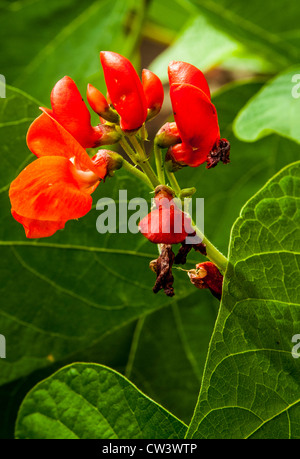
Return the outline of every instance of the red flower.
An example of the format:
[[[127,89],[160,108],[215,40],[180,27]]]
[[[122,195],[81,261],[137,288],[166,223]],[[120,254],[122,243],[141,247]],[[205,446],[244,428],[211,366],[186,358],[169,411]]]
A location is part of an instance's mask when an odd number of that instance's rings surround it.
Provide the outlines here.
[[[195,232],[191,225],[191,221],[190,217],[179,209],[174,201],[172,196],[163,188],[158,191],[155,197],[156,209],[152,210],[149,214],[140,221],[139,226],[140,232],[150,241],[157,244],[177,244],[184,241],[188,235],[193,234]]]
[[[85,148],[91,148],[101,145],[102,129],[101,125],[95,126],[96,127],[91,126],[91,115],[74,81],[70,77],[66,76],[58,81],[51,92],[51,97],[50,97],[52,109],[42,109],[50,115],[60,124]],[[39,130],[46,116],[41,115],[41,119],[39,119],[37,129]]]
[[[120,116],[120,126],[123,131],[131,131],[138,130],[145,122],[149,111],[149,117],[152,117],[159,112],[163,102],[164,97],[164,93],[162,84],[158,77],[149,70],[144,69],[142,75],[142,82],[130,61],[125,57],[113,52],[107,51],[103,51],[99,54],[104,73],[108,94],[107,98]]]
[[[136,130],[140,128],[146,120],[147,114],[147,105],[142,84],[139,77],[130,61],[126,58],[116,53],[107,51],[101,51],[100,56],[101,62],[103,69],[109,97],[115,109],[121,117],[120,124],[121,129],[125,131]]]
[[[217,113],[215,107],[211,101],[209,88],[203,73],[198,69],[192,65],[184,62],[170,62],[168,70],[170,85],[170,96],[174,113],[174,117],[180,136],[182,142],[170,147],[169,154],[174,158],[176,162],[191,166],[196,167],[208,160],[212,151],[216,151],[216,157],[219,153],[219,160],[225,161],[223,149],[225,147],[226,139],[222,139],[224,146],[221,142]]]
[[[66,222],[71,219],[78,219],[87,213],[91,208],[92,202],[91,193],[95,190],[99,183],[107,174],[107,163],[106,152],[103,150],[103,162],[96,154],[96,160],[91,159],[86,152],[70,133],[66,130],[46,111],[30,127],[27,138],[27,142],[30,149],[38,158],[26,167],[11,184],[9,194],[11,202],[13,217],[24,226],[27,238],[35,238],[52,236],[57,230],[64,228]]]

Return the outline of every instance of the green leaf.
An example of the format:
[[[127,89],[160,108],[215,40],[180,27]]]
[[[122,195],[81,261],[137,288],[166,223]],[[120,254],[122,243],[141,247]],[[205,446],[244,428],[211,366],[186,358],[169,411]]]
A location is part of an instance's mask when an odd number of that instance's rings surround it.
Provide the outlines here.
[[[261,56],[274,64],[283,68],[299,61],[299,43],[300,39],[298,31],[298,21],[299,17],[297,0],[280,0],[276,2],[276,9],[274,12],[274,2],[270,0],[265,1],[263,4],[258,0],[243,2],[239,0],[193,0],[192,3],[198,7],[199,12],[207,17],[213,25],[231,36],[241,43],[248,49],[256,54]]]
[[[197,406],[187,434],[188,438],[300,438],[299,363],[292,355],[293,337],[300,329],[299,313],[300,287],[299,267],[300,259],[300,161],[286,167],[268,182],[244,207],[232,230],[229,257],[229,266],[225,275],[223,296],[219,313],[211,343]]]
[[[61,29],[81,15],[86,7],[84,3],[79,0],[53,0],[51,3],[44,0],[37,0],[33,2],[24,0],[18,1],[0,0],[0,37],[2,46],[2,50],[0,58],[0,64],[1,72],[5,74],[8,83],[12,83],[24,70],[39,52],[43,48],[58,34]]]
[[[4,51],[1,55],[0,66],[7,78],[7,82],[33,95],[44,103],[48,104],[50,92],[55,83],[64,76],[68,75],[75,80],[81,91],[86,91],[86,86],[88,82],[104,90],[104,81],[99,58],[99,51],[104,50],[117,51],[126,55],[132,53],[132,47],[131,34],[126,34],[124,25],[132,4],[131,0],[118,0],[112,3],[108,0],[94,1],[88,4],[75,0],[54,1],[50,3],[45,0],[38,0],[34,2],[14,2],[3,7],[0,21],[1,41]],[[12,66],[12,62],[18,66]]]
[[[147,20],[152,21],[156,24],[168,29],[178,32],[184,20],[189,18],[191,14],[190,8],[187,2],[174,1],[172,4],[172,8],[170,8],[170,3],[166,0],[151,0],[148,10],[147,16]]]
[[[0,391],[0,404],[1,408],[0,427],[0,439],[10,439],[14,438],[15,425],[20,405],[27,394],[36,384],[52,375],[53,373],[61,368],[74,362],[96,363],[100,363],[124,374],[124,372],[130,351],[132,338],[135,326],[135,321],[103,337],[95,344],[78,352],[62,361],[55,361],[51,365],[33,372],[28,375],[1,386]]]
[[[273,132],[275,132],[285,137],[290,138],[300,143],[300,129],[299,125],[300,109],[298,89],[300,77],[300,67],[295,67],[278,75],[264,86],[246,105],[240,112],[237,117],[234,124],[234,130],[237,136],[243,140],[252,142]]]
[[[16,438],[23,439],[154,439],[174,439],[183,438],[187,427],[180,421],[147,397],[125,378],[111,369],[95,364],[82,364],[78,363],[63,368],[53,375],[34,387],[26,397],[21,406],[16,426]]]

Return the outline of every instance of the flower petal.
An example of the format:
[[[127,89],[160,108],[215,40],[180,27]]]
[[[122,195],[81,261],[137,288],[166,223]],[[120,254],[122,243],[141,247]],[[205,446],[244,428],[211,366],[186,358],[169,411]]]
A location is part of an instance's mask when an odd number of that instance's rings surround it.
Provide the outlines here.
[[[126,58],[116,53],[107,51],[101,51],[100,56],[101,62],[103,69],[109,97],[115,109],[121,117],[120,125],[122,130],[132,130],[139,129],[145,121],[147,116],[147,105],[142,84],[136,71],[130,61]]]
[[[139,222],[139,230],[147,239],[156,244],[176,244],[184,241],[189,234],[193,234],[194,230],[191,225],[191,220],[187,215],[176,207],[172,201],[169,206],[161,206],[158,208],[153,210]]]
[[[81,189],[80,179],[77,175],[77,171],[74,165],[68,159],[61,157],[42,157],[27,166],[11,184],[9,194],[12,207],[12,211],[23,218],[41,220],[48,222],[61,222],[81,217],[91,210],[92,199],[88,192]]]
[[[181,143],[170,147],[169,146],[168,153],[172,156],[176,162],[192,167],[197,167],[207,161],[207,151],[200,149],[194,149],[186,144]]]
[[[160,110],[162,106],[164,99],[164,91],[162,83],[158,76],[151,71],[147,69],[143,69],[142,74],[142,83],[145,95],[147,106],[147,108],[157,114]]]
[[[200,151],[204,154],[208,155],[217,140],[220,139],[220,134],[216,109],[204,92],[192,85],[188,84],[172,84],[170,90],[170,95],[175,119],[183,144],[187,144],[197,151]]]
[[[36,238],[49,237],[53,235],[56,231],[64,228],[66,223],[65,221],[58,221],[56,222],[43,220],[31,219],[19,215],[14,211],[12,211],[12,215],[14,219],[23,225],[25,232],[27,238]]]
[[[68,131],[53,118],[46,109],[42,109],[44,113],[34,121],[29,128],[27,135],[27,144],[29,148],[37,157],[50,156],[61,156],[70,159],[75,157],[79,168],[91,170],[101,178],[104,178],[107,172],[105,168],[95,167],[89,156],[85,150]]]
[[[209,99],[211,99],[210,90],[208,84],[204,75],[199,69],[191,64],[185,62],[179,61],[172,61],[168,67],[168,73],[170,86],[173,84],[178,84],[183,83],[190,84],[195,86],[206,94]]]
[[[85,148],[95,147],[99,145],[98,141],[99,141],[102,135],[100,130],[91,126],[91,115],[74,81],[70,77],[66,76],[58,81],[51,92],[51,103],[52,109],[48,112]]]

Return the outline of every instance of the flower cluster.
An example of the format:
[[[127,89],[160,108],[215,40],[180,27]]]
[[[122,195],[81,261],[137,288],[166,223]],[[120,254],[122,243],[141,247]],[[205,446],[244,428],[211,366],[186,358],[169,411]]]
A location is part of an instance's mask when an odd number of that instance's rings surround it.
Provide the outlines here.
[[[211,96],[209,87],[203,74],[199,69],[192,65],[184,62],[178,62],[172,61],[168,67],[168,72],[170,87],[170,95],[174,116],[175,122],[164,125],[158,135],[156,141],[162,147],[169,146],[168,153],[169,157],[178,164],[196,167],[205,162],[208,162],[208,168],[216,165],[218,161],[229,162],[229,142],[225,139],[221,139],[216,108],[211,101]],[[212,164],[211,156],[217,157],[218,160]]]
[[[28,238],[48,237],[64,227],[67,221],[80,218],[90,211],[92,204],[92,194],[99,184],[122,166],[155,191],[155,207],[139,224],[140,232],[153,243],[169,246],[161,251],[173,262],[172,245],[180,243],[187,254],[185,242],[187,237],[196,233],[189,216],[179,209],[174,198],[182,199],[185,191],[180,189],[174,175],[175,171],[186,166],[197,167],[207,161],[207,168],[213,167],[220,161],[226,164],[229,160],[229,141],[221,139],[216,109],[212,102],[209,87],[203,73],[193,65],[183,62],[170,62],[168,69],[170,96],[175,120],[165,123],[154,138],[154,153],[157,172],[152,167],[144,147],[147,134],[145,124],[160,112],[164,99],[164,88],[159,78],[148,69],[144,69],[140,78],[130,61],[126,58],[114,52],[102,51],[100,57],[107,89],[106,96],[89,83],[86,96],[89,107],[99,116],[99,122],[95,127],[91,123],[91,114],[74,81],[67,75],[55,84],[50,97],[51,109],[40,107],[42,113],[30,126],[27,135],[27,146],[37,158],[26,167],[11,184],[9,193],[13,218],[22,224]],[[121,155],[102,147],[119,143],[131,161],[130,163]],[[158,277],[166,279],[160,285],[167,285],[170,292],[170,270],[164,278],[159,272]],[[87,150],[100,147],[99,151],[91,157]],[[190,196],[195,190],[191,187],[184,195]],[[165,173],[169,181],[168,187],[165,181]],[[194,248],[199,249],[200,240]],[[165,265],[161,258],[158,264]]]

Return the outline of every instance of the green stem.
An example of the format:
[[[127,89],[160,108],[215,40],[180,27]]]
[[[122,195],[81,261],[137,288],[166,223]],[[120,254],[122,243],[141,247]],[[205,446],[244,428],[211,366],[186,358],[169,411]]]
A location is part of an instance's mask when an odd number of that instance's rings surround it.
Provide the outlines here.
[[[140,131],[141,132],[141,136],[143,141],[147,141],[148,139],[148,135],[145,125],[145,123],[144,123]]]
[[[170,183],[171,188],[172,188],[178,197],[180,197],[181,189],[173,172],[169,171],[167,167],[166,168],[166,173]]]
[[[152,191],[153,189],[153,188],[152,184],[144,172],[140,171],[137,167],[132,165],[127,161],[124,158],[123,160],[122,167],[135,176],[139,179],[143,181]]]
[[[209,240],[197,227],[193,222],[193,228],[195,229],[196,233],[201,240],[206,246],[207,257],[217,266],[220,271],[225,272],[228,262],[227,258],[212,244]],[[181,189],[173,172],[168,170],[168,166],[166,166],[166,172],[171,186],[175,192],[178,197],[181,197]]]
[[[131,160],[136,166],[138,163],[138,159],[137,155],[133,149],[131,147],[127,141],[123,136],[119,142],[121,146]]]
[[[219,270],[225,273],[228,263],[228,259],[217,249],[201,231],[195,226],[194,226],[196,233],[202,241],[202,243],[206,245],[207,258],[208,258],[217,266]]]
[[[154,189],[159,185],[160,185],[160,181],[159,181],[150,164],[149,165],[149,160],[144,150],[144,149],[136,138],[137,137],[131,136],[130,140],[132,144],[139,156],[139,158],[137,161],[138,164],[143,170],[148,177],[152,184]]]
[[[141,159],[148,159],[144,148],[140,143],[136,137],[131,135],[130,140],[133,146],[134,147],[137,154]]]
[[[154,143],[154,155],[155,159],[156,167],[158,178],[161,184],[165,185],[165,181],[164,168],[162,160],[162,154],[161,150],[156,143],[155,141]]]

